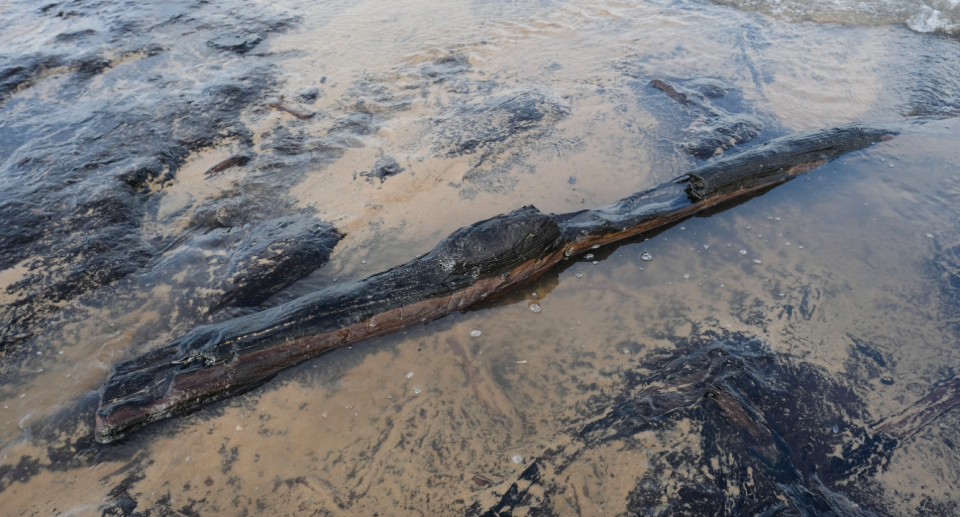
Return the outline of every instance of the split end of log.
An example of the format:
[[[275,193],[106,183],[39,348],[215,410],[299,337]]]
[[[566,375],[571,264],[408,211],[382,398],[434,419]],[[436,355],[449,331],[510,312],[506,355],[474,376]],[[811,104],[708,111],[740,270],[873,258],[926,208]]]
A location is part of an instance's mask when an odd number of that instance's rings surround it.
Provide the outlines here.
[[[778,178],[786,178],[811,171],[845,153],[861,149],[878,142],[891,140],[897,133],[884,127],[859,124],[848,124],[830,128],[807,131],[776,139],[740,153],[718,159],[689,173],[688,193],[694,200],[702,200],[715,195],[734,192],[768,184]]]

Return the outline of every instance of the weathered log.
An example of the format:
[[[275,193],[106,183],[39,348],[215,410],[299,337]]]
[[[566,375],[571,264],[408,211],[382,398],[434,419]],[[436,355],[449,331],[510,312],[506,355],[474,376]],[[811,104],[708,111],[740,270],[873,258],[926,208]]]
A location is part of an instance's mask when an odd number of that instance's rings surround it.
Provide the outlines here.
[[[329,350],[443,316],[534,279],[564,258],[600,244],[617,241],[679,220],[718,203],[788,180],[848,151],[860,149],[892,133],[887,128],[847,125],[785,137],[722,159],[659,186],[635,194],[606,207],[558,215],[543,214],[531,205],[457,230],[428,253],[395,268],[352,283],[334,286],[264,311],[217,324],[201,326],[161,348],[115,366],[102,389],[96,419],[96,439],[108,443],[145,424],[258,386],[282,369]]]

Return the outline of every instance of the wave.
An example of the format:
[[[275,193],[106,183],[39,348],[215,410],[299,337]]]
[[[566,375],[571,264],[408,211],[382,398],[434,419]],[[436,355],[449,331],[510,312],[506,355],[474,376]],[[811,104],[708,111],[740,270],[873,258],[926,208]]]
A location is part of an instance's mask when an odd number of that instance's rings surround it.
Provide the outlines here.
[[[790,21],[797,22],[806,21],[861,25],[881,25],[902,23],[916,32],[925,33],[938,32],[960,37],[960,0],[713,0],[717,4],[734,6],[744,10],[757,11]]]

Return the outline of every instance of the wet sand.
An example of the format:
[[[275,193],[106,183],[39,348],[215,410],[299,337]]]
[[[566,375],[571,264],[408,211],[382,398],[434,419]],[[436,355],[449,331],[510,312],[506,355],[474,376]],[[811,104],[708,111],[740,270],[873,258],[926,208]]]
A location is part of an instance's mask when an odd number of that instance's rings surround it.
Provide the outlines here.
[[[299,3],[256,7],[296,19],[243,56],[222,53],[210,67],[205,47],[173,43],[155,69],[194,80],[200,89],[221,71],[269,60],[279,83],[270,90],[318,114],[308,121],[253,103],[240,116],[251,137],[234,136],[191,151],[172,177],[154,178],[138,235],[165,243],[146,267],[74,298],[54,301],[22,348],[10,352],[0,391],[0,492],[9,515],[253,514],[408,515],[481,513],[494,506],[535,460],[545,469],[514,516],[542,507],[559,516],[667,512],[692,483],[713,483],[741,467],[740,451],[711,448],[697,413],[683,414],[631,436],[592,444],[577,434],[654,376],[656,359],[685,341],[716,335],[757,336],[779,364],[809,372],[818,382],[782,388],[834,419],[838,432],[798,418],[794,427],[835,445],[837,455],[860,436],[852,432],[896,414],[953,376],[958,358],[955,299],[937,264],[944,250],[956,246],[957,124],[948,119],[905,127],[903,135],[844,158],[721,214],[690,219],[656,236],[605,247],[565,262],[546,277],[484,307],[311,359],[252,392],[149,427],[115,445],[91,442],[96,392],[113,364],[165,343],[197,324],[257,310],[240,307],[211,312],[218,258],[228,259],[235,247],[191,226],[201,211],[224,198],[245,200],[248,213],[299,209],[346,232],[327,264],[265,303],[269,306],[338,281],[360,278],[411,259],[460,226],[532,203],[545,213],[599,206],[677,175],[699,163],[675,147],[696,117],[647,84],[649,78],[721,77],[731,88],[722,108],[755,116],[767,125],[756,142],[800,130],[859,120],[902,120],[920,108],[951,107],[953,59],[923,67],[913,61],[955,47],[957,42],[892,26],[848,27],[782,21],[718,6],[611,2],[505,6],[471,3],[327,5],[321,13]],[[959,412],[951,411],[896,448],[884,469],[831,480],[830,488],[880,515],[909,515],[922,508],[937,516],[956,511],[960,474],[955,466]],[[103,100],[138,88],[137,56],[112,59],[114,69],[86,85],[79,98]],[[54,71],[12,95],[2,109],[13,120],[32,102],[64,102],[70,78]],[[32,273],[70,266],[70,257],[30,270],[32,256],[0,271],[0,301],[9,308],[32,293],[14,288]],[[507,120],[489,100],[542,99],[522,132],[489,133]],[[253,165],[204,174],[214,165],[243,151],[257,154]],[[659,479],[660,505],[636,506],[644,481]],[[382,178],[367,176],[386,156],[404,170]],[[752,485],[733,482],[721,488],[732,506]],[[215,22],[225,14],[203,7],[192,26]],[[60,26],[57,20],[29,25],[13,37]],[[465,134],[481,141],[476,152],[459,152]],[[313,104],[295,100],[310,85],[320,90]],[[165,38],[186,32],[161,27]]]

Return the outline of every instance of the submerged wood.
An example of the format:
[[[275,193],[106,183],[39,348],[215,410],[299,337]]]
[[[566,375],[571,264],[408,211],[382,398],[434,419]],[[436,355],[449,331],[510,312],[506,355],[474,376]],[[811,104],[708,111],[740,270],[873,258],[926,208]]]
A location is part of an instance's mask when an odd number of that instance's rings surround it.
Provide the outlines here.
[[[787,180],[852,150],[860,149],[892,134],[889,129],[859,125],[846,125],[788,136],[714,162],[666,183],[637,193],[605,207],[557,215],[542,214],[532,205],[459,229],[442,241],[434,250],[407,263],[359,281],[331,287],[258,313],[194,329],[166,346],[114,366],[103,388],[96,416],[96,440],[106,444],[146,424],[257,387],[284,368],[324,352],[371,337],[387,334],[409,325],[436,319],[534,279],[563,259],[599,244],[614,242],[674,222],[720,203]]]
[[[660,79],[654,79],[648,84],[665,93],[680,104],[698,111],[700,118],[687,128],[687,138],[678,146],[689,154],[699,159],[709,159],[735,146],[752,140],[758,136],[765,126],[761,121],[749,115],[743,114],[733,114],[712,106],[708,98],[723,97],[728,91],[722,82],[706,79],[690,81],[687,85],[700,87],[692,89]]]
[[[902,440],[911,437],[932,421],[945,412],[960,404],[960,377],[956,377],[951,380],[939,386],[924,398],[907,407],[903,412],[880,423],[873,430],[873,434],[885,434]]]
[[[316,114],[302,107],[281,99],[270,99],[264,104],[268,108],[274,110],[286,112],[302,120],[306,120],[311,118]]]
[[[235,155],[219,162],[205,171],[204,175],[213,175],[224,171],[232,167],[246,165],[251,160],[247,155]]]

